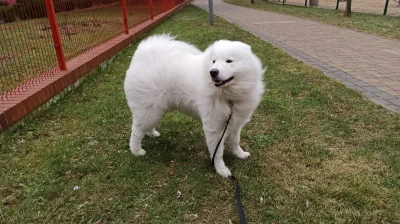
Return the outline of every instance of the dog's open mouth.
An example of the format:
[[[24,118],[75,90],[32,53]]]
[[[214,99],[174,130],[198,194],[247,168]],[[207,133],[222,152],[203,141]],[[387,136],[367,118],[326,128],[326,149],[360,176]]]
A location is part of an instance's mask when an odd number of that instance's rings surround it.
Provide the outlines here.
[[[232,77],[229,78],[225,80],[221,80],[217,79],[218,78],[213,79],[214,83],[215,86],[218,87],[222,86],[234,79],[233,75]]]

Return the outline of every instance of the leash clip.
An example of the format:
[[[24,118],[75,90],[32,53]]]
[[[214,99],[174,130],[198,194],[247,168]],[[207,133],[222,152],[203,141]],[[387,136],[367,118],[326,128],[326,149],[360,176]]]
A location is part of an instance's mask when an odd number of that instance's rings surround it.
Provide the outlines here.
[[[236,181],[238,179],[233,175],[227,177],[229,178],[229,179],[233,181]]]
[[[232,110],[233,104],[233,103],[230,99],[228,102],[228,104]]]

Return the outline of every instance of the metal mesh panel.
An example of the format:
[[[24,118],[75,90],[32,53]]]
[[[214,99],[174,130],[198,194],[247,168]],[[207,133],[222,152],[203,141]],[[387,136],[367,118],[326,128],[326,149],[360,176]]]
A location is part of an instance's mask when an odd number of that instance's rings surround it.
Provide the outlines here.
[[[62,64],[97,46],[111,38],[124,32],[123,8],[120,0],[26,0],[6,1],[11,3],[5,3],[5,0],[0,0],[0,101],[33,84],[37,83],[62,69]],[[183,2],[183,0],[126,0],[126,6],[128,26],[132,27]]]
[[[57,13],[57,18],[66,59],[69,60],[84,52],[93,48],[105,41],[123,32],[123,20],[121,10],[121,2],[113,0],[60,0],[59,4],[55,4],[55,9]]]
[[[57,60],[54,49],[54,45],[51,36],[51,32],[48,28],[49,24],[44,0],[24,1],[22,0],[11,6],[3,6],[0,12],[0,17],[2,21],[0,25],[0,94],[13,90],[17,91],[42,79],[49,75],[53,74],[57,69]]]

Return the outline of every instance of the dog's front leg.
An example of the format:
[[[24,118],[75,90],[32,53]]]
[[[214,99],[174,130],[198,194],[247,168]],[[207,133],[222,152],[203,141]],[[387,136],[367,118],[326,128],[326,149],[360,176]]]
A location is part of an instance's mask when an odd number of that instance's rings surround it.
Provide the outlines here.
[[[231,171],[227,168],[223,160],[224,142],[225,138],[225,135],[222,139],[214,159],[214,166],[218,174],[224,177],[227,177],[231,175]],[[214,131],[211,129],[206,128],[208,127],[204,127],[204,131],[206,139],[208,149],[210,156],[211,160],[212,159],[214,152],[219,141],[222,135],[223,129],[219,131]]]

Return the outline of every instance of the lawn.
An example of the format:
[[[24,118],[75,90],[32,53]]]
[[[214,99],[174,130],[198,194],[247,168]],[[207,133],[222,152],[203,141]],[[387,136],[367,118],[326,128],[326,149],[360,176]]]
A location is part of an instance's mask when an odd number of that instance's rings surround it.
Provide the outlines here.
[[[372,14],[352,12],[352,16],[349,18],[343,18],[343,11],[337,10],[319,8],[285,5],[271,3],[267,3],[261,0],[255,0],[252,5],[249,0],[223,0],[224,2],[236,5],[257,9],[275,12],[302,17],[318,21],[337,26],[339,26],[356,30],[374,34],[391,38],[400,39],[400,18],[397,16],[385,16]]]
[[[82,85],[50,108],[24,121],[22,125],[0,135],[0,220],[5,223],[230,223],[238,223],[234,194],[234,187],[230,181],[219,176],[212,170],[200,124],[179,113],[168,114],[157,128],[161,135],[157,138],[144,138],[143,147],[147,152],[146,156],[138,158],[131,155],[128,144],[130,133],[131,116],[123,93],[123,82],[126,69],[138,44],[134,44],[124,50],[106,70],[89,76]],[[168,32],[203,49],[218,39],[238,40],[251,44],[254,51],[268,68],[265,77],[268,89],[252,120],[242,133],[242,146],[252,154],[248,160],[239,160],[227,153],[224,160],[241,182],[242,198],[248,223],[394,223],[400,221],[400,116],[384,109],[363,98],[360,94],[326,77],[319,71],[298,61],[247,32],[219,18],[211,28],[207,23],[207,13],[192,6],[188,6],[152,30],[149,35]],[[177,198],[178,190],[183,196]]]

